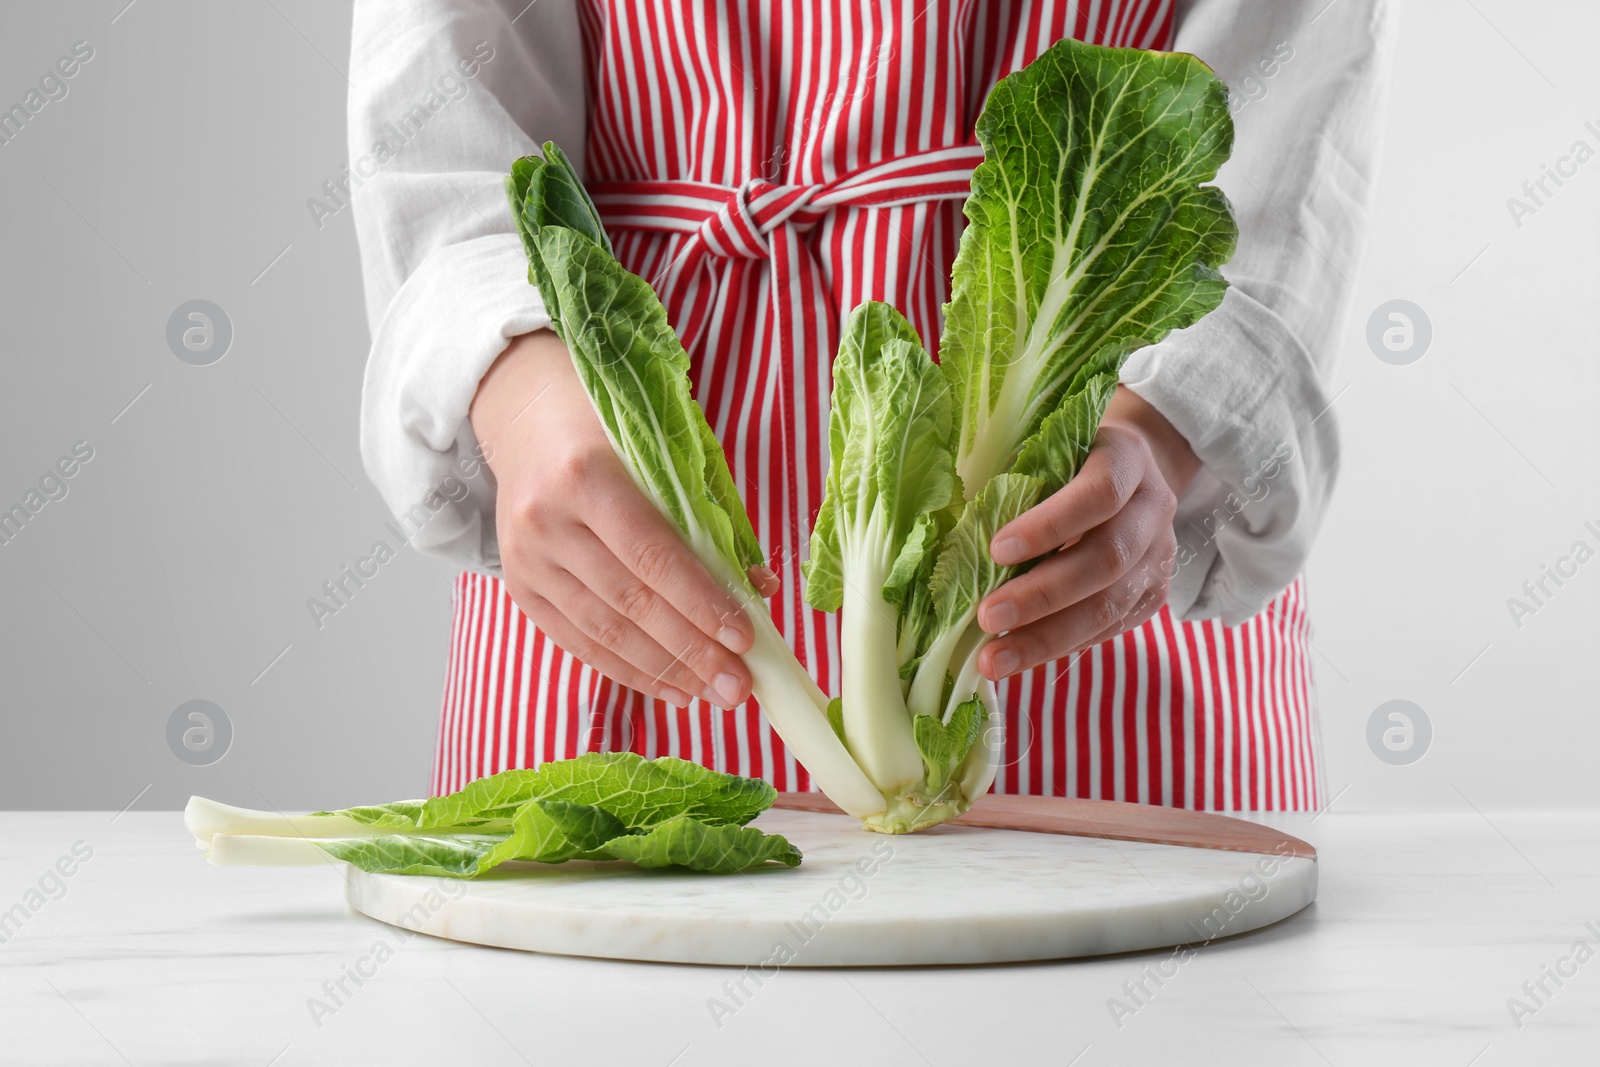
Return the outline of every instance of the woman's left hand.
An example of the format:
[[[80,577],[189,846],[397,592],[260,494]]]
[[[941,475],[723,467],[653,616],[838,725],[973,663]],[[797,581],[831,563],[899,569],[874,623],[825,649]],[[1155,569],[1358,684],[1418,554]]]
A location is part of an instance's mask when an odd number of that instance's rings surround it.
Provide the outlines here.
[[[1118,387],[1100,425],[1098,437],[1079,473],[1065,487],[999,530],[989,547],[996,563],[1013,564],[1048,554],[1042,562],[989,595],[980,605],[977,621],[986,632],[999,635],[980,653],[979,670],[993,681],[1072,654],[1138,626],[1165,605],[1177,548],[1173,526],[1177,498],[1201,466],[1186,440],[1156,410],[1123,385]]]

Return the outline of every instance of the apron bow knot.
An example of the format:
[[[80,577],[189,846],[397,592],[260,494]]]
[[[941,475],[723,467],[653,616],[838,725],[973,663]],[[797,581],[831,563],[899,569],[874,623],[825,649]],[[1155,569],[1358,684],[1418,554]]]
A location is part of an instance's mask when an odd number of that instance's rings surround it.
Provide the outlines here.
[[[755,177],[735,186],[700,181],[644,180],[597,182],[590,186],[591,197],[609,231],[632,230],[683,235],[672,258],[647,279],[661,296],[671,322],[687,350],[694,351],[710,321],[714,295],[702,291],[708,280],[708,263],[717,259],[737,261],[741,269],[769,267],[770,324],[781,366],[790,366],[797,357],[795,319],[808,322],[815,351],[831,353],[837,342],[837,317],[823,268],[806,236],[828,212],[966,199],[974,170],[983,159],[981,146],[972,143],[921,151],[872,163],[822,184],[781,184]]]
[[[826,189],[822,186],[778,185],[762,179],[752,179],[727,191],[722,203],[704,219],[696,231],[696,238],[710,254],[728,258],[767,259],[772,253],[771,234],[781,226],[789,226],[801,235],[808,231],[822,218],[823,210],[807,210],[815,198]]]

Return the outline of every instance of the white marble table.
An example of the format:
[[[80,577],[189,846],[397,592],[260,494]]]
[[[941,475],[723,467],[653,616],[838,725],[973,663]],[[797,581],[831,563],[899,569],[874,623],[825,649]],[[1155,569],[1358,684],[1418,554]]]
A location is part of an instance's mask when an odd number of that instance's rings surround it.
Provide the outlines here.
[[[1277,926],[1176,957],[1170,950],[1060,963],[944,969],[784,970],[760,982],[733,969],[545,957],[405,935],[347,909],[338,872],[330,869],[214,869],[202,862],[175,813],[129,812],[113,821],[109,813],[0,813],[0,1064],[350,1065],[580,1063],[688,1067],[693,1064],[1066,1065],[1196,1063],[1497,1065],[1600,1062],[1600,815],[1331,815],[1272,820],[1320,849],[1319,902]],[[1597,954],[1578,964],[1570,953],[1584,939]],[[1507,1001],[1515,996],[1530,1010],[1514,1020]]]

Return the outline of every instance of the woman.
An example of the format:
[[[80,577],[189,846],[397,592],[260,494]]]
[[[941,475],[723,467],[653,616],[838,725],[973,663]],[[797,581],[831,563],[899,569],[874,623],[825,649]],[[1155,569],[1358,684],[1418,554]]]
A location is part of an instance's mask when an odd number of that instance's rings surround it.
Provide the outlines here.
[[[888,300],[908,316],[934,352],[972,166],[974,122],[990,86],[1066,34],[1104,45],[1193,51],[1234,89],[1238,148],[1218,181],[1235,202],[1242,236],[1225,303],[1198,326],[1134,354],[1082,474],[998,535],[991,550],[1002,564],[1062,550],[984,601],[979,624],[997,635],[982,660],[1010,723],[1008,759],[996,789],[1223,809],[1314,809],[1322,798],[1301,570],[1335,475],[1338,451],[1327,383],[1371,178],[1387,31],[1380,0],[1279,2],[1137,0],[878,3],[808,0],[756,6],[727,0],[417,0],[357,4],[351,77],[351,156],[369,159],[354,196],[374,337],[364,396],[362,442],[368,469],[397,514],[427,511],[412,542],[462,564],[433,786],[440,793],[492,772],[604,748],[676,755],[803,790],[809,782],[749,701],[748,624],[624,475],[531,286],[500,187],[510,161],[553,139],[582,170],[624,264],[655,284],[692,359],[696,395],[723,444],[773,568],[760,576],[778,624],[825,690],[838,691],[836,620],[803,604],[798,570],[826,475],[828,371],[843,314],[864,299]],[[439,488],[482,455],[491,469],[457,504]],[[428,92],[448,72],[462,92]]]

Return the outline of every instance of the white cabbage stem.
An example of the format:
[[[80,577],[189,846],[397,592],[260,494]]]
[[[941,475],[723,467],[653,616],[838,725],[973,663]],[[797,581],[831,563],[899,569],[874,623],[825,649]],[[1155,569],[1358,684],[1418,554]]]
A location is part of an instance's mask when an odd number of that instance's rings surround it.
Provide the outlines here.
[[[978,682],[977,693],[988,714],[971,751],[958,773],[957,784],[968,806],[989,792],[1004,757],[1005,723],[998,704],[998,697],[992,682],[980,676]]]
[[[942,709],[943,721],[948,722],[956,707],[977,693],[982,699],[981,688],[987,684],[992,692],[992,684],[979,674],[978,663],[979,653],[991,641],[993,636],[973,625],[968,625],[958,642],[951,662],[960,665],[952,674],[954,684],[946,704]],[[985,700],[984,704],[991,714],[995,714],[993,700]]]
[[[751,671],[754,695],[770,725],[808,772],[819,789],[848,813],[861,819],[885,810],[886,799],[854,760],[829,723],[826,713],[827,698],[797,659],[773,623],[764,602],[752,595],[746,607],[755,635],[753,647],[745,657],[746,667]]]
[[[229,805],[199,797],[191,797],[186,807],[184,817],[185,825],[202,848],[208,847],[215,835],[240,835],[289,838],[370,837],[393,833],[393,829],[364,824],[345,816],[327,815],[290,816]]]
[[[968,611],[955,625],[940,631],[918,665],[907,700],[907,705],[914,714],[939,715],[942,722],[946,719],[949,709],[943,707],[945,680],[949,677],[962,641],[976,609]],[[952,699],[959,703],[955,693],[960,692],[963,700],[972,690],[952,691]]]
[[[897,609],[883,598],[882,591],[889,567],[879,556],[883,542],[881,508],[873,507],[867,529],[859,532],[848,552],[844,580],[841,638],[846,654],[842,668],[841,704],[844,730],[850,753],[883,795],[890,796],[918,782],[925,772],[922,757],[916,746],[900,676],[897,634]]]
[[[206,856],[209,863],[216,866],[267,866],[271,867],[294,866],[338,865],[343,862],[322,849],[313,839],[300,837],[217,834],[211,840]]]

